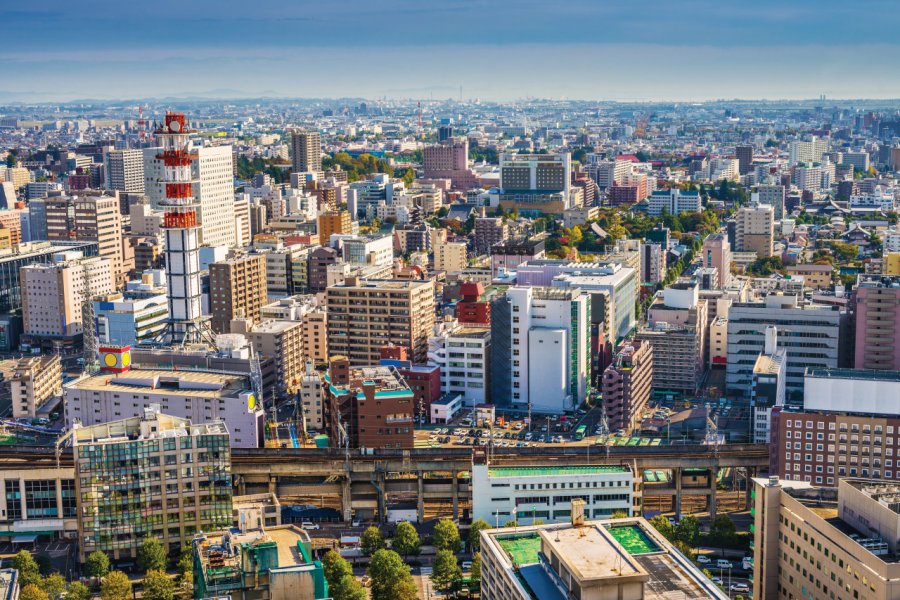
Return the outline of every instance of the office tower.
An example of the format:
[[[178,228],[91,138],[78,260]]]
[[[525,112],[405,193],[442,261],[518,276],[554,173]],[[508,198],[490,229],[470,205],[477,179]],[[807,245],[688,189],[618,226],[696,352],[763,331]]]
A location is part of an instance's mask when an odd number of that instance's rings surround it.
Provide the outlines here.
[[[732,255],[731,246],[726,234],[711,234],[704,240],[701,252],[701,260],[704,267],[716,268],[718,274],[718,281],[721,288],[727,288],[731,281],[731,271]]]
[[[20,271],[22,291],[23,333],[39,345],[39,340],[49,341],[56,339],[67,344],[73,344],[82,334],[82,310],[84,302],[98,295],[114,292],[112,269],[109,260],[99,257],[84,258],[80,252],[60,252],[55,256],[52,264],[32,264],[22,267]]]
[[[247,318],[253,323],[260,322],[260,310],[267,302],[267,286],[266,256],[261,254],[248,254],[209,264],[209,287],[211,320],[210,324],[214,333],[229,333],[231,320],[240,317]]]
[[[884,277],[876,275],[859,275],[855,291],[855,350],[854,365],[856,369],[900,370],[900,346],[897,336],[900,313],[900,277]]]
[[[162,144],[162,151],[156,158],[163,163],[165,197],[161,204],[164,213],[163,224],[166,250],[165,254],[169,316],[169,322],[164,339],[168,343],[175,345],[200,342],[206,335],[206,325],[202,318],[199,254],[200,232],[198,213],[202,206],[194,198],[194,192],[199,186],[192,168],[194,160],[191,147],[190,133],[184,113],[169,113],[165,117],[164,124],[156,131],[156,137]],[[233,208],[233,197],[229,197],[229,205]],[[233,228],[233,221],[229,216],[229,226]]]
[[[300,173],[309,172],[318,173],[322,171],[321,153],[321,141],[319,132],[315,131],[306,131],[304,132],[292,132],[291,143],[292,171],[296,173]]]
[[[494,244],[503,243],[508,239],[508,228],[504,220],[499,217],[480,217],[475,219],[475,250],[477,254],[485,254],[490,253],[491,249]]]
[[[749,389],[753,438],[755,443],[768,443],[770,439],[770,427],[772,411],[779,407],[783,407],[785,403],[786,385],[786,355],[784,349],[777,346],[777,327],[767,327],[765,331],[765,344],[763,352],[758,356],[753,368],[751,384]]]
[[[352,448],[412,448],[414,444],[414,428],[413,417],[416,409],[413,392],[394,366],[379,366],[353,367],[346,356],[332,354],[325,380],[326,403],[328,414],[328,421],[333,447],[344,447],[343,435],[347,436],[346,443]]]
[[[847,315],[840,307],[799,301],[796,296],[770,293],[763,302],[736,302],[729,308],[727,333],[728,353],[726,372],[726,389],[745,394],[751,383],[752,371],[758,355],[765,350],[765,331],[767,326],[776,326],[778,335],[778,346],[784,348],[786,353],[786,386],[788,395],[803,390],[803,376],[806,368],[834,368],[849,362],[847,336]]]
[[[425,179],[449,179],[453,189],[462,191],[477,188],[477,176],[469,167],[469,147],[468,140],[464,138],[456,139],[450,137],[436,145],[426,146],[423,151],[423,174]]]
[[[737,145],[735,148],[735,155],[739,164],[739,171],[740,175],[745,175],[752,172],[753,156],[753,145]]]
[[[196,533],[228,527],[232,524],[232,491],[230,465],[229,435],[224,423],[217,421],[195,425],[188,419],[161,414],[158,407],[147,409],[137,416],[91,426],[75,426],[71,433],[76,469],[75,478],[80,517],[78,521],[79,560],[82,564],[93,551],[103,551],[113,560],[135,559],[144,540],[149,537],[159,540],[167,550],[175,550],[185,545]]]
[[[325,291],[328,315],[329,355],[344,355],[355,365],[378,364],[381,357],[380,350],[382,346],[391,343],[408,349],[410,357],[414,363],[424,363],[427,358],[427,342],[434,324],[434,280],[360,280],[356,278],[347,278],[343,283],[328,287]]]
[[[895,558],[898,552],[896,532],[899,520],[896,504],[897,484],[848,479],[839,480],[836,487],[818,487],[805,482],[781,480],[774,476],[767,478],[753,478],[753,541],[753,598],[826,598],[886,600],[896,597],[900,567]]]
[[[349,211],[326,211],[318,215],[317,232],[319,236],[319,243],[324,246],[330,245],[331,234],[353,234],[353,221]]]
[[[571,503],[556,498],[547,491],[566,489],[592,490],[583,496],[585,517],[592,517],[597,519],[610,518],[614,512],[621,511],[630,517],[635,511],[635,479],[630,467],[626,465],[579,465],[562,463],[513,466],[488,465],[481,461],[472,465],[472,520],[481,519],[489,523],[503,525],[513,519],[521,526],[571,522]],[[503,489],[506,494],[497,494],[497,489]],[[594,490],[606,492],[594,494]]]
[[[276,376],[276,393],[281,397],[289,396],[297,392],[300,387],[300,381],[305,370],[304,341],[304,327],[302,321],[276,320],[267,320],[248,331],[244,332],[258,355],[273,358],[275,362]]]
[[[556,509],[558,524],[519,526],[515,528],[502,527],[507,518],[496,517],[491,523],[502,528],[481,531],[482,578],[480,596],[486,600],[525,600],[559,598],[661,600],[665,598],[728,600],[729,595],[710,580],[699,566],[688,560],[643,518],[588,521],[586,502],[579,497],[569,501],[561,500]],[[623,488],[608,488],[598,497],[613,496]],[[524,516],[528,508],[519,507],[518,516]],[[541,491],[553,495],[554,490],[544,486]]]
[[[789,157],[790,165],[804,164],[807,166],[813,166],[813,164],[822,162],[822,156],[829,151],[829,139],[820,139],[813,136],[810,141],[791,141],[789,148]]]
[[[262,526],[254,529],[243,518],[239,529],[224,527],[221,531],[199,533],[191,545],[194,569],[194,597],[201,598],[214,597],[222,594],[222,590],[229,590],[229,596],[249,599],[286,600],[318,600],[330,598],[324,567],[319,560],[313,560],[314,548],[307,531],[296,525]],[[233,549],[227,553],[222,550],[226,547]]]
[[[648,214],[655,216],[659,216],[665,213],[677,215],[683,212],[698,212],[702,210],[702,200],[698,191],[685,191],[674,188],[669,190],[655,191],[651,193],[648,199]]]
[[[38,410],[50,399],[60,397],[62,393],[62,371],[60,358],[58,355],[28,356],[20,358],[10,379],[12,418],[35,418]]]
[[[842,154],[841,165],[853,167],[854,171],[860,171],[865,173],[869,170],[870,164],[870,157],[868,153],[869,152],[862,151],[858,152],[846,152]]]
[[[665,278],[666,272],[666,251],[661,244],[653,243],[645,243],[641,245],[641,265],[640,270],[642,282],[654,284],[660,282]]]
[[[560,412],[577,408],[585,398],[587,393],[590,353],[590,298],[578,289],[515,286],[507,290],[508,308],[500,308],[506,318],[495,319],[496,304],[492,306],[491,336],[492,348],[499,347],[501,352],[492,352],[492,376],[498,373],[499,365],[506,361],[506,372],[512,364],[511,374],[503,377],[492,377],[492,402],[500,406],[529,406],[537,412]]]
[[[735,216],[736,226],[735,240],[736,238],[735,250],[739,252],[755,252],[759,258],[771,257],[773,253],[774,233],[774,207],[769,205],[761,204],[759,205],[739,208]]]
[[[339,259],[338,252],[334,248],[322,246],[314,249],[308,256],[308,291],[311,293],[317,293],[324,292],[328,285],[327,271],[329,266],[337,263]]]
[[[609,366],[603,372],[601,385],[603,405],[608,423],[609,433],[622,429],[629,433],[640,427],[645,407],[651,395],[653,372],[653,347],[648,342],[634,339],[625,341]]]
[[[121,150],[111,150],[104,155],[106,189],[144,194],[144,156],[142,150],[123,149]]]
[[[571,182],[571,157],[569,153],[542,154],[511,154],[505,153],[500,156],[500,190],[499,200],[500,206],[506,210],[518,210],[520,214],[536,215],[549,214],[561,215],[565,209],[572,207]]]
[[[47,199],[36,199],[28,203],[29,223],[29,232],[31,241],[39,241],[48,239],[47,224],[47,216],[46,209]]]
[[[436,271],[444,271],[448,273],[458,273],[464,270],[467,265],[467,244],[464,242],[448,242],[434,247],[434,266]]]
[[[124,283],[127,274],[130,269],[126,265],[123,254],[122,219],[117,198],[105,196],[89,196],[74,198],[74,212],[75,238],[79,240],[98,242],[98,255],[109,260],[113,269],[115,280],[118,284]]]
[[[773,207],[775,212],[774,216],[775,220],[780,220],[784,218],[786,190],[785,186],[781,185],[761,185],[757,187],[758,203],[762,205],[769,205]]]
[[[453,134],[454,130],[452,125],[441,125],[438,129],[438,142],[444,142],[453,138]]]
[[[707,316],[707,301],[699,298],[699,285],[695,282],[674,284],[657,293],[648,311],[648,326],[637,333],[636,338],[653,346],[653,391],[675,391],[691,395],[698,390],[706,368],[705,353],[708,321]]]

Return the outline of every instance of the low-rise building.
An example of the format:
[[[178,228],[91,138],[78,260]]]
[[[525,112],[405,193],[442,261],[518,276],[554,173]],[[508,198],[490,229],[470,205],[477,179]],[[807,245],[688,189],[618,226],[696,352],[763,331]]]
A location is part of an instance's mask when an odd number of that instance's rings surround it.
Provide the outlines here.
[[[10,381],[12,412],[13,418],[33,418],[37,416],[37,411],[44,403],[53,398],[59,398],[62,394],[62,371],[60,357],[56,355],[37,356],[25,357],[19,360]]]

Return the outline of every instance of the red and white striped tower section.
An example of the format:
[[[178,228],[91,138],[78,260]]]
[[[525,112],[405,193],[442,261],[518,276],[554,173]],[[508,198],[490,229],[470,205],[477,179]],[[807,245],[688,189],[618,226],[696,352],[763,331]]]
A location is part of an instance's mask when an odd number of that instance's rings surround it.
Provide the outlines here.
[[[162,205],[164,215],[162,227],[165,233],[165,257],[168,289],[167,293],[169,313],[168,326],[163,337],[164,343],[175,345],[198,343],[210,337],[201,314],[201,285],[199,259],[199,228],[197,215],[199,206],[193,195],[195,181],[192,174],[192,160],[196,158],[191,152],[190,130],[183,113],[167,112],[163,125],[155,132],[163,152],[156,157],[164,163],[165,200]]]

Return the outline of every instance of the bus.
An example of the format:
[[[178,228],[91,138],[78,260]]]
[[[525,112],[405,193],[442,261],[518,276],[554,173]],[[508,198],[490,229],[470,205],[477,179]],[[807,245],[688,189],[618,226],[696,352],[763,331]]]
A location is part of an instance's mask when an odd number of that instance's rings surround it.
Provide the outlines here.
[[[574,440],[581,440],[585,437],[587,429],[586,425],[580,425],[576,430],[574,434]]]

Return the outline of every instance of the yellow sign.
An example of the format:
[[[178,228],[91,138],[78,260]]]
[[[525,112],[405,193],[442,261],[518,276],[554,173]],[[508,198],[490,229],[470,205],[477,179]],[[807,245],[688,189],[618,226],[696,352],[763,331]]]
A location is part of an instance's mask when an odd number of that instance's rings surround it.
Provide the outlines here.
[[[248,400],[248,410],[254,410],[255,408],[255,401],[256,403],[255,395],[251,393],[248,397],[247,402]]]

